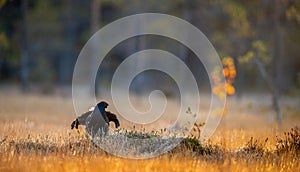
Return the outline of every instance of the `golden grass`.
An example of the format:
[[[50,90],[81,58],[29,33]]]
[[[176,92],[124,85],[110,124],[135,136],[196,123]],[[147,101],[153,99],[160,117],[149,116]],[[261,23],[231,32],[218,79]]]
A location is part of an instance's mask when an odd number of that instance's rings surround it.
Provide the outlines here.
[[[282,136],[283,131],[275,129],[274,121],[268,119],[272,113],[272,109],[263,109],[266,105],[260,110],[252,107],[257,107],[255,104],[250,107],[249,103],[239,104],[233,100],[228,108],[227,116],[225,116],[220,126],[215,133],[205,145],[211,145],[216,151],[209,155],[200,155],[193,151],[185,147],[181,146],[172,151],[152,159],[136,160],[122,158],[111,155],[97,148],[88,140],[84,136],[83,131],[73,131],[68,128],[74,117],[72,103],[69,97],[31,95],[22,95],[12,92],[8,93],[0,93],[0,171],[300,171],[300,167],[299,154],[294,154],[289,152],[278,154],[276,152],[276,136]],[[290,117],[288,113],[284,118],[283,129],[286,130],[300,123],[299,117],[294,115]],[[247,152],[243,151],[252,136],[258,143],[257,147],[262,146],[263,151]],[[292,109],[293,113],[295,113],[296,109]],[[269,140],[265,143],[266,137]]]

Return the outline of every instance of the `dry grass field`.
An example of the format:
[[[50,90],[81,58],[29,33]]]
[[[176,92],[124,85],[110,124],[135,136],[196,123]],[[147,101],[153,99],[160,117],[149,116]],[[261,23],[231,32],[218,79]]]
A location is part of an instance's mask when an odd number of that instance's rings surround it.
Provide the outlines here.
[[[227,112],[217,130],[208,142],[199,145],[191,140],[186,140],[173,150],[158,157],[150,159],[136,160],[122,158],[111,155],[94,146],[84,135],[83,130],[70,130],[70,123],[74,119],[72,102],[71,98],[57,95],[51,96],[34,94],[26,95],[13,91],[0,91],[0,171],[99,171],[221,171],[300,171],[300,152],[299,147],[300,141],[299,130],[290,130],[296,126],[300,126],[299,98],[286,98],[281,100],[283,119],[282,129],[277,129],[274,119],[274,114],[268,96],[243,96],[241,100],[233,97],[228,100]]]

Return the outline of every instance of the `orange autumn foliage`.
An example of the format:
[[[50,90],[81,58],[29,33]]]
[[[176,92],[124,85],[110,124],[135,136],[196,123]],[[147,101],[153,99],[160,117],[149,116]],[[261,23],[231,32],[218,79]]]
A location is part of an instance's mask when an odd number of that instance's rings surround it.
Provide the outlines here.
[[[235,89],[233,85],[234,79],[235,79],[237,74],[233,58],[231,57],[225,57],[222,59],[222,63],[223,67],[222,72],[224,76],[226,81],[225,84],[226,95],[231,96],[235,94]],[[224,82],[222,82],[217,70],[211,74],[214,85],[213,89],[212,90],[213,94],[217,95],[218,97],[223,98],[225,97],[224,88]]]

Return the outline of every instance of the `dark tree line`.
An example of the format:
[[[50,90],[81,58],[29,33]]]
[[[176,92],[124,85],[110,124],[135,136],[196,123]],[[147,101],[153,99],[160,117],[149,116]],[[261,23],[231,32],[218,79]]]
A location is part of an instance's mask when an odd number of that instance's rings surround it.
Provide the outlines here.
[[[190,22],[200,29],[209,39],[215,47],[221,57],[230,56],[234,58],[238,75],[235,83],[238,94],[250,89],[254,91],[263,90],[268,87],[259,73],[254,57],[258,57],[279,93],[289,93],[299,88],[300,68],[300,57],[298,48],[300,44],[300,2],[293,0],[263,0],[243,1],[233,0],[221,1],[179,0],[159,2],[154,0],[140,1],[136,0],[126,1],[90,0],[86,1],[76,0],[45,0],[41,1],[27,0],[5,0],[0,3],[0,83],[10,82],[19,83],[25,92],[33,85],[46,86],[67,85],[71,84],[73,70],[79,51],[92,34],[104,25],[127,15],[145,12],[158,12],[177,16]],[[105,73],[108,79],[116,66],[123,60],[125,55],[129,55],[140,49],[152,48],[150,43],[158,40],[154,37],[138,37],[132,39],[109,54],[111,58],[105,61]],[[195,73],[203,73],[204,68],[199,66],[191,52],[183,46],[175,45],[168,50],[172,51],[190,66]],[[161,40],[155,48],[162,48],[171,40]],[[141,77],[138,82],[144,83]],[[136,29],[141,26],[132,26]],[[184,76],[184,72],[179,75]]]

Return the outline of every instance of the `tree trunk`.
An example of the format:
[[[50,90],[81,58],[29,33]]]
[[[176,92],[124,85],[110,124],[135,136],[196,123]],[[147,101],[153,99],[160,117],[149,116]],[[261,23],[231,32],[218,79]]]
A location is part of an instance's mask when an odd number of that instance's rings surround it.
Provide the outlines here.
[[[101,4],[100,0],[91,0],[90,9],[91,7],[91,14],[90,23],[91,35],[95,34],[98,30],[100,26],[101,16]],[[96,48],[94,44],[92,44],[91,51],[92,60],[91,61],[91,67],[96,67],[97,63],[96,63],[97,61]],[[92,95],[94,91],[95,91],[95,95],[98,95],[99,93],[99,85],[97,77],[95,79],[95,90],[92,90],[91,91]],[[93,83],[93,80],[95,78],[91,78],[92,80],[91,79],[90,83]]]
[[[148,85],[144,82],[147,82],[145,78],[145,74],[141,73],[140,73],[138,77],[136,79],[136,83],[134,86],[134,92],[139,95],[144,93],[142,93],[144,86],[144,85]],[[145,35],[143,35],[141,36],[136,38],[136,47],[135,54],[137,51],[141,51],[145,49],[147,44]],[[144,66],[145,61],[145,57],[142,53],[138,58],[136,62],[136,70],[138,70],[143,69],[145,65]],[[137,22],[135,27],[138,31],[146,29],[145,28],[145,21],[141,20]],[[146,11],[146,9],[147,5],[145,1],[144,3],[140,3],[140,5],[139,6],[142,11]]]
[[[279,127],[281,127],[282,120],[282,116],[280,111],[279,100],[279,96],[278,91],[270,77],[267,73],[265,68],[263,64],[258,57],[255,57],[254,59],[257,66],[261,75],[266,82],[268,87],[270,88],[272,96],[273,106],[276,113],[276,117],[277,121]]]
[[[191,22],[191,10],[192,5],[191,0],[185,0],[187,1],[183,1],[182,14],[183,12],[183,19],[189,22]],[[181,44],[180,47],[179,52],[179,56],[183,62],[187,65],[188,57],[188,52],[189,54],[188,48]],[[186,76],[187,76],[185,69],[184,71],[184,66],[180,66],[182,65],[178,66],[179,70],[179,78],[178,78],[180,82],[180,86],[181,88],[184,83],[185,85],[187,80]],[[189,34],[186,29],[184,29],[182,35],[183,33],[183,38],[184,40],[188,40],[189,38]]]
[[[283,89],[285,84],[284,81],[283,72],[284,72],[282,67],[283,63],[282,57],[282,37],[281,33],[280,24],[281,8],[282,4],[280,4],[280,0],[274,0],[274,13],[273,17],[274,27],[274,35],[273,56],[273,80],[275,81],[274,83],[277,88],[279,95]]]
[[[72,12],[72,0],[64,0],[63,8],[64,7],[65,8],[65,12],[63,15],[63,23],[64,33],[63,31],[64,37],[64,50],[63,55],[60,59],[59,66],[59,81],[61,85],[69,84],[72,78],[72,59],[74,55],[73,52],[76,32],[75,34],[75,26],[73,17]]]
[[[28,4],[28,0],[23,0],[22,3],[21,9],[22,11],[22,27],[21,46],[21,73],[22,91],[24,92],[28,92],[28,86],[29,68],[28,63],[29,59],[28,54],[28,41],[27,22],[27,18]]]

